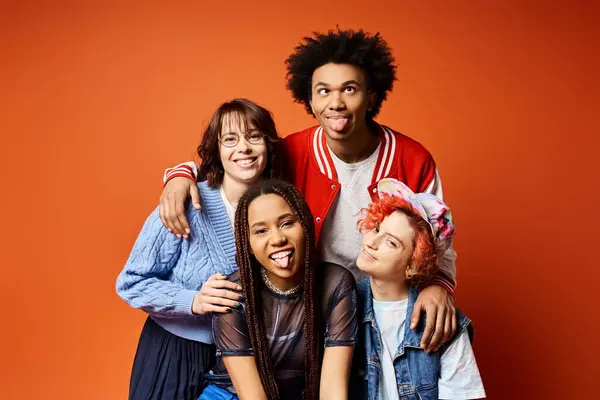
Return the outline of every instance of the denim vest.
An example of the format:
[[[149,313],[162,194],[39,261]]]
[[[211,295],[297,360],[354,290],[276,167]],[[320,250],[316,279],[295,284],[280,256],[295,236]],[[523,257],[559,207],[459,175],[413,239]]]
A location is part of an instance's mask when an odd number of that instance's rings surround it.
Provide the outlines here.
[[[467,328],[472,339],[472,332],[471,321],[461,312],[457,309],[457,330],[453,337],[436,352],[427,353],[419,347],[425,327],[425,313],[422,314],[418,325],[414,330],[410,330],[410,320],[419,292],[412,287],[409,291],[404,337],[400,343],[393,360],[399,398],[409,400],[421,400],[438,399],[438,381],[440,374],[440,364],[441,356],[450,344]],[[375,320],[370,280],[367,278],[357,283],[359,311],[359,346],[356,346],[354,357],[350,391],[352,399],[360,399],[379,400],[382,346],[380,332]]]

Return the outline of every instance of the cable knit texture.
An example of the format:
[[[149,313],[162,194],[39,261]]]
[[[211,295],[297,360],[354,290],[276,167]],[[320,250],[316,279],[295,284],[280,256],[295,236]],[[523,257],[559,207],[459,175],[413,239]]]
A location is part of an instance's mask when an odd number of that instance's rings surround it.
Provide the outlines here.
[[[186,213],[192,231],[188,239],[178,238],[173,234],[169,233],[160,220],[158,207],[147,219],[129,257],[124,269],[117,278],[116,287],[118,294],[132,307],[146,311],[156,322],[169,332],[187,339],[212,344],[211,321],[210,316],[197,316],[192,313],[192,305],[194,297],[204,283],[210,276],[219,272],[227,276],[236,271],[234,233],[218,189],[208,187],[207,182],[199,182],[198,186],[201,198],[201,210],[195,210],[190,201],[186,206]]]

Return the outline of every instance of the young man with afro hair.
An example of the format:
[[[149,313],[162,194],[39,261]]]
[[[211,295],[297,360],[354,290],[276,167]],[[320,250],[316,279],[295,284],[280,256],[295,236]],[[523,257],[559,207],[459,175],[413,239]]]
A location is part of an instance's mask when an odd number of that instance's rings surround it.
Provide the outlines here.
[[[371,34],[362,30],[338,30],[315,34],[303,39],[286,61],[287,69],[287,86],[295,101],[304,105],[307,112],[315,117],[319,124],[283,138],[281,160],[285,160],[284,174],[304,195],[314,216],[318,249],[322,260],[345,266],[353,272],[359,280],[362,276],[355,263],[361,247],[362,236],[356,229],[359,211],[377,197],[377,183],[384,178],[396,178],[418,193],[431,193],[443,200],[441,181],[432,156],[420,143],[386,126],[377,123],[375,119],[393,86],[396,76],[395,60],[388,45],[378,33]],[[411,330],[418,325],[422,310],[426,312],[426,328],[421,345],[428,351],[434,350],[454,334],[456,327],[453,293],[455,286],[455,251],[450,247],[440,262],[440,270],[434,282],[421,290],[411,320]],[[195,184],[197,170],[192,161],[167,169],[164,176],[165,186],[161,200],[160,212],[163,222],[173,233],[186,237],[190,232],[183,205],[189,195],[196,208],[200,208],[199,196]]]

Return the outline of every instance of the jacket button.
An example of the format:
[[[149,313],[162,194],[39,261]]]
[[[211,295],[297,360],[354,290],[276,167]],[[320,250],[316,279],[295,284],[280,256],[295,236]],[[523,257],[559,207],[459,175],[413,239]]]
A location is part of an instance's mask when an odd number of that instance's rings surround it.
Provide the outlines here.
[[[335,189],[336,187],[335,183],[334,185],[333,183],[331,186],[331,189]]]
[[[375,193],[377,192],[377,188],[373,188],[372,192]]]
[[[316,217],[316,221],[318,224],[321,220],[321,218],[320,217]]]

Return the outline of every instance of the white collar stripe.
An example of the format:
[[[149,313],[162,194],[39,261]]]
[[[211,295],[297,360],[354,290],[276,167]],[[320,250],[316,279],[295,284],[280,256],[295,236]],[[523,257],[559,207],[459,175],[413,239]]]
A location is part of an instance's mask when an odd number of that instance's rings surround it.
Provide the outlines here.
[[[394,162],[394,156],[396,149],[396,139],[392,131],[387,127],[380,125],[383,132],[383,147],[380,151],[384,152],[381,162],[378,166],[375,183],[388,175]],[[329,149],[324,148],[323,128],[319,126],[315,131],[313,138],[313,149],[315,157],[321,173],[331,179],[333,179],[332,167],[327,157],[326,152]]]
[[[322,164],[319,153],[318,148],[318,142],[320,137],[319,133],[321,128],[320,126],[315,132],[314,136],[313,137],[313,146],[314,154],[321,172],[322,174],[326,174]]]
[[[376,177],[376,182],[378,182],[381,180],[383,171],[384,171],[385,166],[388,159],[388,155],[389,143],[388,133],[384,128],[384,133],[383,138],[384,142],[383,153],[383,157],[379,166],[378,173]]]
[[[323,158],[324,163],[327,169],[327,175],[329,179],[332,179],[333,175],[332,176],[332,171],[324,149],[323,144],[324,139],[322,138],[323,134],[323,130],[324,129],[320,128],[318,144]]]
[[[390,171],[393,164],[395,158],[396,140],[395,136],[391,131],[389,128],[385,127],[383,128],[389,133],[389,137],[391,141],[391,145],[390,156],[388,160],[387,166],[384,173],[383,178],[387,177]]]

